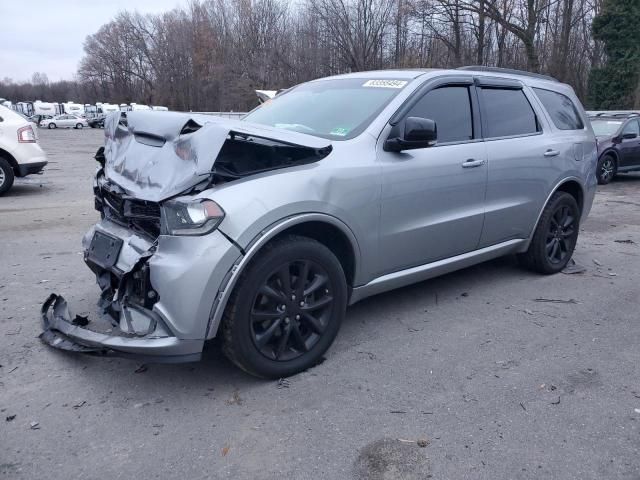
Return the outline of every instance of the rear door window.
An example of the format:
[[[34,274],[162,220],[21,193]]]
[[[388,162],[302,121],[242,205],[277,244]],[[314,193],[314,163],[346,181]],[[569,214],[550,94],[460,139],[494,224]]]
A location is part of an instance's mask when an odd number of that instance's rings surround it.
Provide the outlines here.
[[[524,93],[521,89],[512,89],[488,87],[478,89],[482,99],[484,133],[484,138],[491,138],[527,135],[539,132],[540,128],[534,111]]]
[[[473,126],[471,105],[468,86],[447,86],[437,88],[426,93],[411,109],[407,117],[421,117],[436,121],[438,144],[444,143],[468,141],[473,139]]]
[[[532,88],[549,114],[555,126],[561,130],[582,130],[584,126],[577,109],[570,98],[557,92],[538,88]]]

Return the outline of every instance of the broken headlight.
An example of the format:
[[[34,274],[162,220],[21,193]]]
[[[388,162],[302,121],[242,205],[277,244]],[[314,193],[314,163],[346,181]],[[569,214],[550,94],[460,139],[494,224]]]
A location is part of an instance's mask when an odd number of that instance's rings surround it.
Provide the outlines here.
[[[224,212],[218,204],[211,200],[205,199],[206,200],[185,201],[167,201],[162,206],[162,229],[161,233],[167,235],[185,235],[196,236],[208,234],[214,230],[220,223],[224,217]]]

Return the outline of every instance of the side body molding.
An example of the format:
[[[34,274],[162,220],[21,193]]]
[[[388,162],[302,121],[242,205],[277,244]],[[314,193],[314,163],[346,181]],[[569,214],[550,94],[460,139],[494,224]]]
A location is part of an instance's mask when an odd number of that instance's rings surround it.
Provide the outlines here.
[[[288,217],[273,224],[258,235],[244,250],[244,255],[239,257],[225,277],[213,303],[206,334],[206,339],[210,339],[215,337],[228,301],[240,275],[257,252],[268,242],[280,233],[296,225],[314,221],[324,222],[340,229],[350,241],[355,257],[354,261],[356,272],[361,264],[360,259],[360,250],[355,236],[349,227],[336,217],[321,213],[306,213]]]

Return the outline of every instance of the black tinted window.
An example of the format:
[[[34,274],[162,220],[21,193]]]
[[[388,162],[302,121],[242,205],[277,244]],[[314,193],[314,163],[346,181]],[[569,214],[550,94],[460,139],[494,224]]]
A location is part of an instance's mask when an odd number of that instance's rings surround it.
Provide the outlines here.
[[[487,131],[483,132],[486,138],[531,134],[539,131],[538,125],[535,114],[523,91],[519,89],[483,88],[479,90],[483,98],[483,103],[485,123]]]
[[[533,89],[549,114],[555,126],[561,130],[580,130],[584,128],[584,125],[575,106],[569,97],[559,93],[542,89],[535,88]]]
[[[411,110],[407,116],[427,118],[436,121],[438,143],[473,140],[472,114],[468,87],[455,87],[443,87],[432,90],[423,96]]]

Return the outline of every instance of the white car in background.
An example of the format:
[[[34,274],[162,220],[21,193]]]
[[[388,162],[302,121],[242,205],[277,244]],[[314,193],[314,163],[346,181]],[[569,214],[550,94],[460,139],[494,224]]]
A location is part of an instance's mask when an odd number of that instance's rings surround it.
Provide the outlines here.
[[[37,143],[37,137],[34,125],[17,113],[6,107],[0,105],[0,195],[6,193],[13,185],[15,177],[23,177],[30,174],[40,173],[43,168],[47,163],[46,155]]]
[[[67,114],[62,114],[49,119],[42,120],[39,125],[40,127],[52,129],[59,128],[70,128],[81,129],[88,126],[87,120],[77,115]]]

